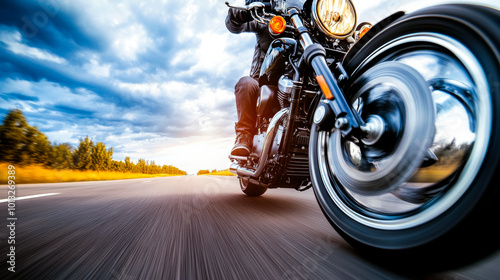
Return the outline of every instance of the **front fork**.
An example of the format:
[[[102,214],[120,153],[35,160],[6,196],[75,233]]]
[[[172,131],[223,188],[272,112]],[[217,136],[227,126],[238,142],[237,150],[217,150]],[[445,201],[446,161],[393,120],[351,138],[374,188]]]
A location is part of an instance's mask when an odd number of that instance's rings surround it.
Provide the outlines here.
[[[333,113],[335,120],[334,124],[336,128],[341,130],[343,137],[359,133],[360,129],[364,124],[360,116],[354,111],[345,98],[343,93],[338,84],[336,79],[329,68],[326,61],[326,51],[321,45],[313,42],[296,9],[292,9],[288,12],[291,17],[291,21],[299,33],[301,46],[304,50],[303,58],[308,65],[313,68],[316,74],[316,79],[327,101],[320,105],[324,109],[318,110],[314,117],[314,122],[320,126],[324,125],[329,126],[330,124],[324,124],[325,121],[331,121],[328,117]]]

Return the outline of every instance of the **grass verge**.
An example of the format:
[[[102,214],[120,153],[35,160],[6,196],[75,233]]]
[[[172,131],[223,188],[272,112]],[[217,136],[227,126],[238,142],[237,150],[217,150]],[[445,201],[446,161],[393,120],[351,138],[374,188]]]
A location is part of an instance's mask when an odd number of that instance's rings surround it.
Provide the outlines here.
[[[236,175],[232,173],[228,170],[220,170],[222,171],[213,172],[206,174],[202,174],[205,175],[210,175],[227,176],[236,176]]]
[[[178,175],[162,174],[153,174],[155,175],[148,174],[128,173],[109,171],[103,171],[99,172],[95,171],[88,171],[48,169],[38,165],[23,165],[25,166],[15,165],[15,184],[42,183],[69,182],[89,181],[112,180],[159,177],[177,176]],[[0,163],[0,184],[8,184],[8,164]]]

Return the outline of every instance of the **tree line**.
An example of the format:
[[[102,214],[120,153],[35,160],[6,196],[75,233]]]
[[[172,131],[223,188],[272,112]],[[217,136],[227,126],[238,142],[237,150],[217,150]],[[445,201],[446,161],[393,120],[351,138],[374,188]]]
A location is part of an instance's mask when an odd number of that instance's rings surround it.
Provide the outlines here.
[[[131,162],[130,157],[126,157],[124,161],[118,161],[113,159],[113,148],[106,148],[105,144],[101,142],[94,143],[88,136],[80,140],[78,147],[74,148],[68,143],[59,144],[50,142],[47,137],[34,126],[30,126],[20,109],[10,110],[0,126],[0,162],[7,162],[11,164],[19,164],[23,165],[36,164],[44,165],[49,168],[60,169],[69,169],[103,171],[112,171],[127,172],[149,174],[169,174],[186,175],[187,173],[172,165],[158,165],[153,161],[143,159],[139,159],[137,163]]]
[[[211,173],[211,171],[207,169],[205,170],[199,170],[197,173],[197,175],[202,175]],[[217,170],[212,170],[212,172],[217,172]]]
[[[212,170],[207,169],[203,170],[199,170],[197,173],[197,175],[203,175],[213,173],[224,171],[228,171],[226,170],[220,170],[214,169]]]

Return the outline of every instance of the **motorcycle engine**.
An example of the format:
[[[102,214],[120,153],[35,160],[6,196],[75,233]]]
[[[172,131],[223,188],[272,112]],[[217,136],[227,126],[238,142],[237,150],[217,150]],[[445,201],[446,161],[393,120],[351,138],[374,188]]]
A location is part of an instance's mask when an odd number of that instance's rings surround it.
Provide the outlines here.
[[[278,87],[265,85],[261,87],[260,96],[257,103],[257,116],[265,118],[272,118],[279,110],[290,106],[290,98],[293,86],[293,81],[288,76],[284,75],[279,78]],[[254,136],[252,154],[255,156],[260,156],[262,151],[264,142],[267,132],[260,130],[262,132]],[[273,142],[270,154],[270,158],[273,158],[278,152],[284,129],[281,123],[275,138]],[[266,122],[263,128],[266,129],[268,123]]]
[[[288,76],[284,75],[282,76],[281,76],[278,82],[278,90],[277,97],[281,108],[289,107],[290,103],[290,97],[292,92],[293,86],[293,81]]]
[[[252,155],[257,157],[261,155],[263,148],[264,143],[267,133],[268,132],[263,132],[265,133],[258,134],[254,136],[253,143]],[[279,150],[279,148],[281,141],[284,129],[282,125],[279,125],[278,130],[272,144],[269,156],[269,160],[275,157]]]

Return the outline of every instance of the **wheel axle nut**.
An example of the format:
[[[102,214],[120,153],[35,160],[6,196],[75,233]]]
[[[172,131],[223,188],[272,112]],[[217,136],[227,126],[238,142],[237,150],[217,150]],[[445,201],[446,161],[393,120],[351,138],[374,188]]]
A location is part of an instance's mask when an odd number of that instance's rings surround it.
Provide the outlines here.
[[[345,130],[349,128],[349,120],[346,118],[338,118],[335,123],[335,127],[338,129],[343,130]]]
[[[373,145],[378,142],[384,133],[386,128],[385,127],[385,122],[380,116],[376,115],[370,115],[366,121],[366,125],[360,126],[361,131],[365,133],[365,134],[361,141],[366,145]]]

